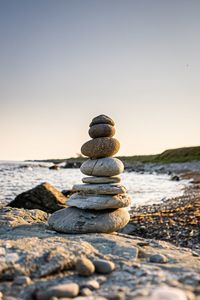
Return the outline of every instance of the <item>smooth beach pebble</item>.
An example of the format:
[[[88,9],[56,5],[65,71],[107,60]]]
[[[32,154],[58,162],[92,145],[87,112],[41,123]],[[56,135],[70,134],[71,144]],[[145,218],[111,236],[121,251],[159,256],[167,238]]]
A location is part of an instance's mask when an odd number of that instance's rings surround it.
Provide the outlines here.
[[[125,193],[127,192],[126,188],[120,184],[111,184],[107,183],[109,184],[77,184],[72,187],[72,190],[76,192],[81,192],[95,194],[100,194],[107,195],[105,194],[114,195]]]
[[[79,293],[79,285],[75,283],[67,283],[65,284],[60,284],[53,286],[50,287],[45,290],[44,289],[36,293],[36,299],[39,300],[49,300],[49,298],[54,297],[59,297],[57,298],[66,297],[76,297]]]
[[[92,294],[92,293],[91,289],[90,289],[86,287],[82,289],[81,288],[80,295],[83,296],[91,296]]]
[[[28,285],[32,283],[32,281],[30,277],[26,276],[17,276],[16,278],[15,276],[14,283],[14,284],[19,285]]]
[[[132,201],[131,197],[127,194],[111,195],[85,194],[81,193],[75,193],[67,200],[67,205],[77,207],[81,209],[87,209],[102,210],[112,208],[119,208],[126,207],[130,206]]]
[[[115,134],[115,127],[111,125],[107,124],[96,124],[98,125],[94,125],[91,127],[90,128],[88,132],[91,138],[106,137],[113,137]]]
[[[100,288],[99,282],[96,280],[89,280],[87,281],[82,284],[81,283],[81,288],[89,288],[91,290],[95,290]]]
[[[184,291],[180,289],[176,288],[168,287],[157,287],[159,288],[155,288],[153,291],[150,299],[153,300],[187,300],[187,297]]]
[[[130,216],[126,208],[121,208],[114,210],[109,209],[100,211],[98,210],[84,210],[74,207],[70,207],[65,209],[59,210],[51,215],[48,221],[50,227],[55,230],[59,232],[68,233],[109,233],[117,231],[125,226],[130,220]]]
[[[94,263],[93,265],[92,261],[85,257],[81,257],[81,258],[77,260],[76,265],[76,269],[79,275],[84,276],[89,276],[93,274],[95,270]]]
[[[107,297],[108,300],[125,300],[125,293],[123,292],[119,292],[121,291],[117,292],[109,293],[109,295]]]
[[[109,157],[114,155],[118,152],[120,148],[120,144],[118,140],[114,138],[104,137],[100,138],[96,138],[88,141],[82,145],[81,149],[81,153],[86,156],[92,158],[96,158]]]
[[[95,270],[97,273],[104,274],[108,274],[112,272],[115,268],[115,264],[112,262],[107,260],[99,259],[98,260],[94,260],[93,262],[95,266]]]
[[[109,124],[113,126],[115,125],[114,121],[109,117],[103,114],[101,115],[100,115],[92,119],[92,121],[89,126],[91,127],[92,126],[98,124]]]
[[[83,174],[91,176],[104,176],[106,177],[118,175],[124,171],[124,166],[122,162],[118,159],[117,158],[107,157],[108,158],[94,159],[89,159],[87,160],[82,164],[80,169]]]
[[[153,263],[166,263],[168,262],[168,258],[162,254],[154,254],[149,257],[149,261]]]
[[[89,176],[87,177],[83,177],[82,180],[83,183],[95,184],[100,183],[117,183],[121,182],[121,178],[120,176],[106,177]]]
[[[108,299],[104,297],[98,296],[94,295],[96,296],[90,296],[84,297],[86,296],[80,296],[73,299],[75,300],[108,300]],[[64,299],[58,299],[61,300],[68,300],[66,298]]]

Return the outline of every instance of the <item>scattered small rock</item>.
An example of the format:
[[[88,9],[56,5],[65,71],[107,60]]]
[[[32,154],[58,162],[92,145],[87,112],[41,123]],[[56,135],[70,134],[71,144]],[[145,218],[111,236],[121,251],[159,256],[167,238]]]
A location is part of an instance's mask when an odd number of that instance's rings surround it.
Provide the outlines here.
[[[175,175],[171,177],[171,180],[174,181],[180,181],[180,177],[176,175]]]
[[[59,170],[60,168],[61,167],[55,164],[49,167],[50,170]]]
[[[14,280],[14,284],[19,285],[28,285],[32,283],[32,281],[30,277],[26,276],[17,276]]]
[[[88,276],[92,275],[95,271],[95,267],[93,263],[89,259],[85,257],[81,257],[81,258],[77,260],[76,265],[76,269],[79,275],[84,276]]]
[[[92,294],[92,293],[91,289],[90,289],[86,287],[82,289],[80,293],[81,296],[91,296]]]
[[[1,247],[0,248],[0,256],[5,256],[6,254],[6,252],[5,248]]]
[[[5,259],[7,263],[14,263],[19,260],[19,255],[16,253],[8,253],[7,255],[6,253]]]
[[[124,293],[119,291],[119,292],[109,294],[107,297],[108,300],[125,300],[125,294]]]
[[[168,262],[168,258],[162,254],[154,254],[149,257],[149,261],[152,263],[166,263]]]
[[[177,288],[165,287],[157,287],[159,288],[155,288],[155,291],[154,289],[150,299],[155,300],[187,300],[187,297],[184,291]]]
[[[86,281],[83,285],[82,283],[81,288],[89,288],[91,290],[95,290],[100,288],[100,286],[98,282],[99,281],[93,280],[88,280],[90,281]]]
[[[107,260],[99,259],[98,260],[94,260],[93,262],[95,266],[95,270],[97,273],[104,274],[108,274],[112,272],[115,268],[115,264],[112,262]]]
[[[49,300],[49,298],[54,297],[59,297],[57,298],[66,297],[75,297],[78,295],[79,291],[79,285],[75,283],[68,283],[66,284],[62,284],[56,285],[51,287],[46,290],[43,289],[43,290],[36,292],[36,299],[39,300]]]
[[[2,298],[4,300],[20,300],[22,299],[10,296],[4,296],[6,297]],[[0,300],[2,299],[0,297]]]
[[[90,296],[86,297],[84,296],[80,296],[73,299],[76,300],[106,300],[108,299],[100,296]],[[67,298],[64,299],[63,297],[63,299],[59,298],[59,300],[67,300]]]

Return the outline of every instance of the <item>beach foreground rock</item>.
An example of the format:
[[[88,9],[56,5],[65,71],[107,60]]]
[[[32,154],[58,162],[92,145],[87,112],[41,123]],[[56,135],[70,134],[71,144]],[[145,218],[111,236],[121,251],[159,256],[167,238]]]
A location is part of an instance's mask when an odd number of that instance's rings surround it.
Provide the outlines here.
[[[48,227],[46,220],[46,213],[36,210],[29,210],[13,208],[2,208],[0,212],[1,235],[0,242],[0,250],[1,264],[0,269],[1,291],[4,299],[11,297],[22,300],[28,300],[37,299],[36,296],[41,296],[45,299],[49,295],[56,297],[68,291],[69,295],[75,295],[90,292],[90,298],[96,300],[100,297],[106,299],[138,299],[142,300],[171,299],[176,295],[188,299],[199,300],[199,284],[200,252],[185,248],[177,247],[167,242],[162,241],[148,240],[139,237],[116,233],[108,234],[99,233],[81,234],[57,234]],[[85,257],[93,263],[96,269],[94,273],[92,268],[90,278],[79,275],[77,271],[78,257]],[[149,258],[157,253],[168,258],[165,264],[149,262]],[[23,285],[16,284],[18,278],[23,278],[32,278],[24,281]],[[118,294],[122,298],[115,298]]]
[[[115,133],[114,122],[111,118],[104,115],[100,115],[93,119],[90,125],[89,134],[94,138],[84,144],[81,148],[82,154],[88,156],[89,158],[81,167],[81,172],[91,177],[84,177],[83,184],[76,184],[72,187],[72,191],[76,193],[68,198],[67,202],[68,208],[64,209],[59,213],[54,213],[49,219],[49,224],[51,228],[59,232],[68,233],[108,233],[120,230],[129,222],[130,216],[126,208],[131,204],[131,199],[127,192],[126,188],[121,183],[121,178],[118,176],[123,172],[124,168],[123,163],[118,159],[109,156],[116,154],[120,148],[120,144],[117,139],[110,137]]]

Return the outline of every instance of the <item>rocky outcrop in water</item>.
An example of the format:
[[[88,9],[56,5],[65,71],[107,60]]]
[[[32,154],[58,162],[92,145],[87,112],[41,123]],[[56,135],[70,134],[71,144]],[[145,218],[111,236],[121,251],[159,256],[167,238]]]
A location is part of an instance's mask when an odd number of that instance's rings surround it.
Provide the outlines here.
[[[54,187],[48,183],[43,183],[31,189],[18,195],[17,196],[13,201],[8,204],[8,206],[13,207],[19,208],[34,209],[39,209],[46,212],[51,213],[66,207],[66,197],[58,190]]]

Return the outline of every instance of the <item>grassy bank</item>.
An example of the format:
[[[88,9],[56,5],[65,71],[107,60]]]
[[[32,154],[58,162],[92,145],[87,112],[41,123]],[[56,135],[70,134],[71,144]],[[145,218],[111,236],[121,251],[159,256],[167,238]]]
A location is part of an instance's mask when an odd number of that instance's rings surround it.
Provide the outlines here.
[[[131,163],[137,162],[135,161],[146,163],[167,163],[184,162],[188,162],[198,160],[200,160],[200,146],[195,146],[197,147],[188,147],[173,149],[166,150],[160,154],[152,155],[131,156],[123,156],[119,158],[127,162]]]
[[[186,147],[174,149],[170,149],[163,152],[159,154],[151,155],[147,155],[123,156],[117,157],[120,159],[125,163],[131,164],[132,163],[140,162],[145,163],[167,163],[184,162],[188,162],[198,160],[200,160],[200,146],[195,146],[197,147]],[[78,158],[57,159],[53,159],[41,160],[44,162],[52,162],[56,164],[58,164],[66,161],[68,163],[81,163],[87,158],[81,157],[76,157]]]

